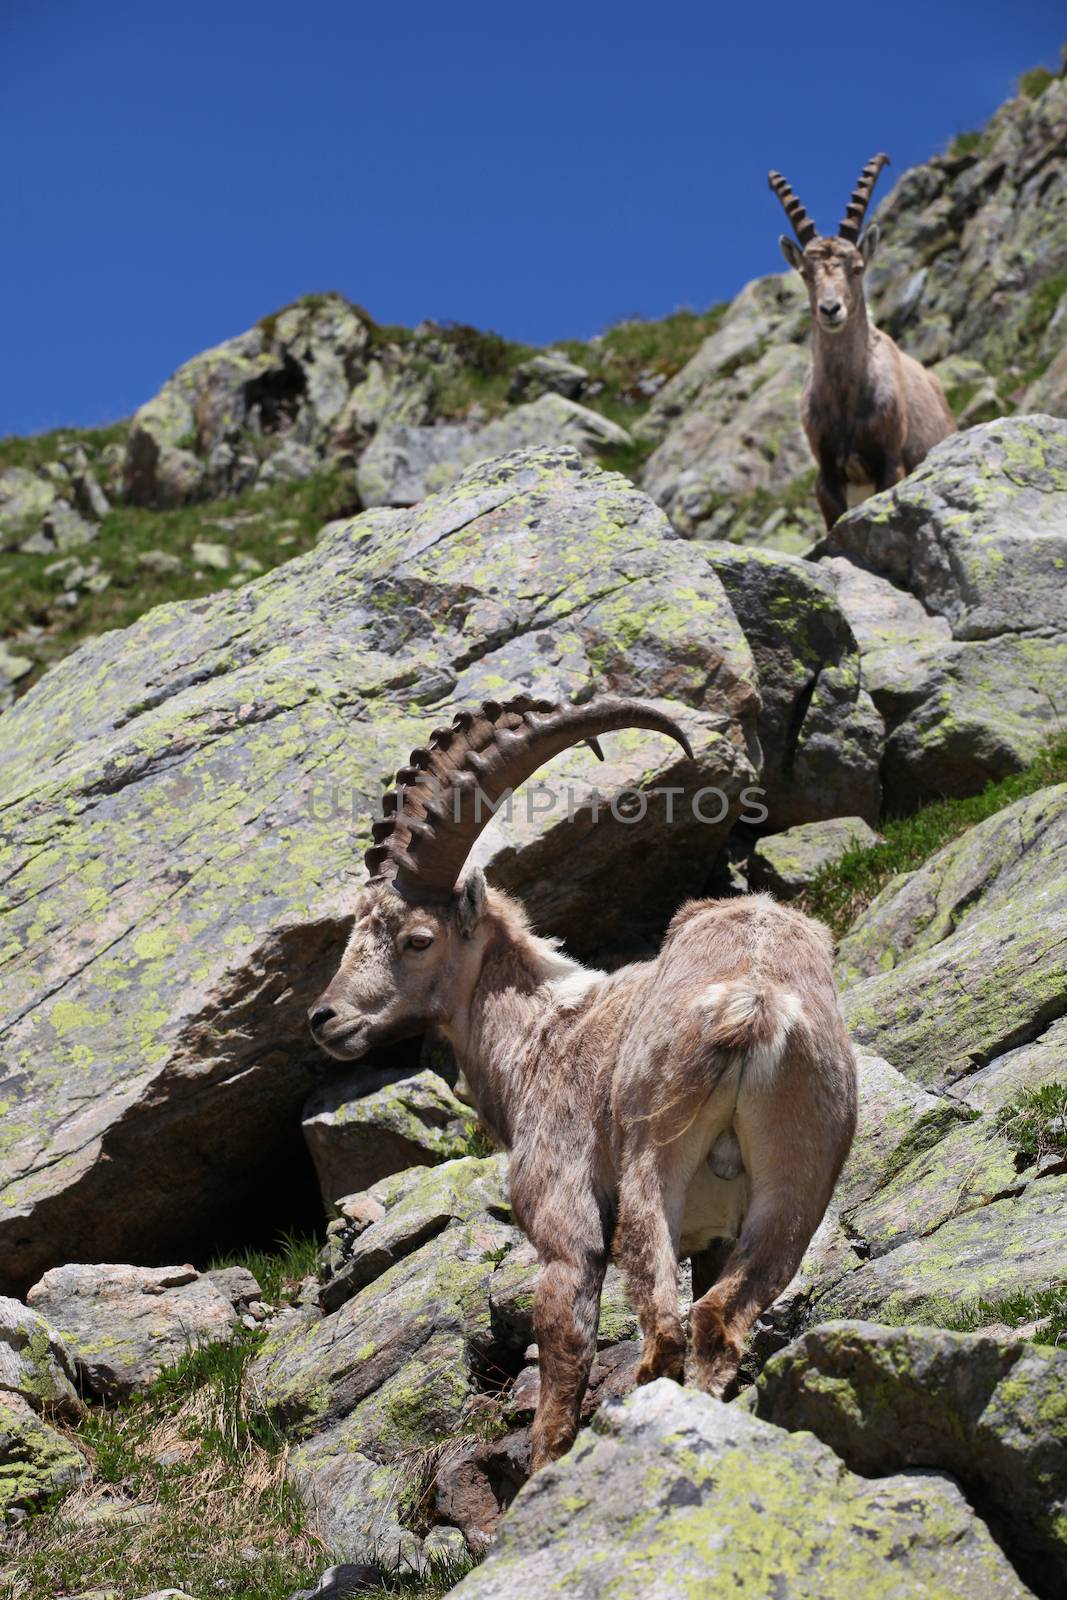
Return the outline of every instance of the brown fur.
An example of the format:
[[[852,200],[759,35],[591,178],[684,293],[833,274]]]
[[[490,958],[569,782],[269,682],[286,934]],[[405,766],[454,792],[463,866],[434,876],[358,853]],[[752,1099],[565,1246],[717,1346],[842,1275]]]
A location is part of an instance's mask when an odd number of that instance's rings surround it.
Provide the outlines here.
[[[827,934],[819,925],[763,896],[689,903],[674,918],[658,958],[608,975],[585,971],[531,932],[521,909],[474,871],[446,908],[415,908],[382,885],[361,892],[352,935],[338,973],[311,1013],[316,1036],[332,1054],[351,1060],[381,1040],[437,1025],[452,1042],[482,1116],[511,1152],[511,1199],[516,1218],[537,1247],[543,1265],[533,1313],[541,1368],[541,1395],[533,1430],[533,1466],[553,1460],[572,1443],[595,1349],[602,1276],[613,1253],[625,1278],[644,1335],[638,1381],[683,1374],[688,1354],[676,1290],[679,1254],[691,1254],[700,1291],[689,1322],[688,1363],[695,1382],[721,1396],[736,1373],[744,1338],[755,1317],[789,1282],[828,1202],[855,1129],[855,1060],[836,1005]]]
[[[802,397],[801,418],[818,470],[816,495],[828,529],[848,507],[848,486],[869,486],[874,493],[892,486],[918,465],[934,445],[957,429],[939,381],[869,321],[862,277],[879,238],[876,226],[870,225],[857,246],[839,238],[816,237],[804,249],[785,235],[781,241],[784,256],[805,281],[811,307],[813,332],[812,364]]]

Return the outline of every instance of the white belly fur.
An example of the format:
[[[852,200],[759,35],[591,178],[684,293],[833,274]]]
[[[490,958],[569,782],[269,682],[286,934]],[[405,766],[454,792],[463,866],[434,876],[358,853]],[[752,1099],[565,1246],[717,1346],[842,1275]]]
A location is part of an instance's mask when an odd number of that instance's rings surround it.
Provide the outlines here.
[[[750,1189],[748,1174],[743,1169],[738,1177],[726,1180],[715,1175],[707,1159],[718,1137],[732,1126],[736,1105],[737,1083],[733,1073],[712,1096],[682,1140],[681,1158],[692,1173],[687,1189],[679,1252],[681,1258],[704,1248],[715,1238],[737,1239],[749,1203]]]
[[[876,486],[871,482],[850,482],[846,483],[846,503],[850,509],[874,495]]]
[[[704,1248],[715,1238],[734,1239],[738,1237],[750,1200],[749,1175],[743,1171],[738,1178],[730,1180],[717,1178],[705,1161],[697,1170],[687,1191],[680,1249],[680,1256],[684,1257]]]

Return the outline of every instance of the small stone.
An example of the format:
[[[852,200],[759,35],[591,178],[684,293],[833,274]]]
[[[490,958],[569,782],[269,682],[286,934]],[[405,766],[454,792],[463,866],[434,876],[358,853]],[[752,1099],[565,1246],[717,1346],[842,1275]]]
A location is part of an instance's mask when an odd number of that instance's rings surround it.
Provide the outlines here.
[[[181,571],[182,565],[180,558],[171,553],[156,549],[151,549],[139,553],[137,558],[139,565],[149,570],[160,574]]]
[[[208,1281],[238,1309],[250,1309],[250,1302],[258,1302],[262,1295],[260,1284],[252,1272],[240,1265],[210,1269],[202,1276]]]
[[[231,552],[227,547],[217,542],[202,540],[195,540],[192,545],[192,556],[197,565],[220,571],[228,570],[232,563]]]
[[[763,838],[758,843],[749,857],[748,877],[753,889],[768,890],[784,901],[794,898],[810,886],[824,868],[838,861],[851,849],[872,847],[881,837],[860,817],[841,817],[803,824]]]

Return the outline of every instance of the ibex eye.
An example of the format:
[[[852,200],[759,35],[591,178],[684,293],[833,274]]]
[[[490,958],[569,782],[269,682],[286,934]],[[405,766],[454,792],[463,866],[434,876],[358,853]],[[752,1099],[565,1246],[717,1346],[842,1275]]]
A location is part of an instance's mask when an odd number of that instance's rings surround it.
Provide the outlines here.
[[[409,936],[407,943],[408,947],[419,951],[427,949],[433,943],[433,935],[428,933],[420,933]]]

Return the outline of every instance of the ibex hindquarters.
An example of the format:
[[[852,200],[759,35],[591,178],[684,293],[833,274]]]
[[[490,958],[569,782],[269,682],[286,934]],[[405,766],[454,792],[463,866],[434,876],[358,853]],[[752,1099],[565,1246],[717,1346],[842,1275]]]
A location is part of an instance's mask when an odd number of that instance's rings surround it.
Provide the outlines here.
[[[587,1145],[575,1129],[529,1163],[541,1173],[538,1205],[522,1217],[545,1262],[535,1317],[542,1376],[542,1405],[534,1425],[534,1465],[553,1459],[572,1441],[595,1347],[600,1289],[609,1251],[619,1264],[643,1334],[637,1381],[684,1376],[721,1397],[736,1375],[746,1334],[756,1318],[788,1283],[823,1215],[854,1132],[856,1095],[854,1057],[837,1010],[824,935],[806,920],[762,897],[688,907],[675,921],[660,957],[635,983],[630,1019],[619,1039],[608,1114],[592,1118]],[[678,1260],[694,1257],[694,1296],[687,1347],[677,1289]],[[610,1129],[608,1148],[596,1149],[595,1125]],[[545,1190],[546,1163],[553,1163],[557,1182]],[[578,1030],[575,1067],[583,1059]]]
[[[745,1337],[754,1320],[788,1283],[825,1211],[854,1133],[856,1098],[854,1056],[836,1006],[825,938],[812,924],[760,897],[692,908],[675,921],[664,954],[682,970],[727,973],[690,997],[687,1015],[697,1023],[676,1035],[676,1055],[658,1085],[645,1083],[635,1096],[655,1106],[653,1139],[640,1133],[622,1169],[616,1249],[640,1317],[644,1342],[638,1381],[678,1374],[683,1358],[676,1288],[677,1257],[694,1257],[694,1303],[689,1326],[689,1371],[699,1385],[721,1396],[736,1374]],[[677,1020],[679,997],[667,994],[664,1001]],[[663,1203],[653,1218],[655,1194]]]

